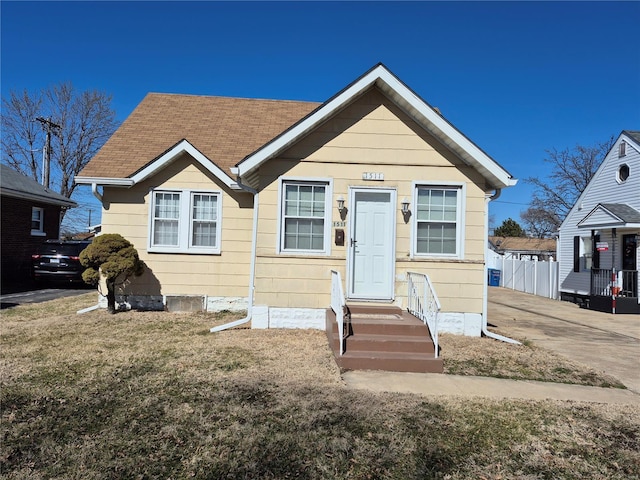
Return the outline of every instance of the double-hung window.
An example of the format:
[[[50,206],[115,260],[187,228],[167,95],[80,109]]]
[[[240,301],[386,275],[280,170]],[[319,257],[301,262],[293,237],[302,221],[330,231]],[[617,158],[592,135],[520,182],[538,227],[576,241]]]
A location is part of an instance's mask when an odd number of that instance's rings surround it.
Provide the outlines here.
[[[206,192],[186,190],[153,190],[152,194],[149,251],[154,252],[201,253],[220,253],[221,214],[221,194],[217,192]]]
[[[32,207],[31,228],[31,235],[38,236],[45,236],[44,227],[44,212],[43,208],[39,207]]]
[[[328,182],[315,182],[293,181],[283,180],[281,186],[281,215],[280,228],[279,251],[284,252],[317,253],[327,253],[329,248],[328,243],[330,206],[328,204],[330,196]]]
[[[462,257],[462,213],[461,209],[463,190],[461,186],[435,186],[417,185],[415,192],[415,208],[414,253],[418,256],[437,256]]]

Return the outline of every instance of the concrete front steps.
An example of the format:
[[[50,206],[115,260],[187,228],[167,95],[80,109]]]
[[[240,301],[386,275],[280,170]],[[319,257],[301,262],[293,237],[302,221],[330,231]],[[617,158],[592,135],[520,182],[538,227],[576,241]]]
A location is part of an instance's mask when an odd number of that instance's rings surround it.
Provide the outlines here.
[[[349,335],[345,342],[346,346],[344,355],[340,356],[338,327],[332,310],[328,308],[326,319],[326,333],[337,363],[342,370],[376,370],[402,372],[443,373],[443,363],[441,358],[434,358],[434,345],[426,325],[411,314],[396,307],[352,306],[350,310]]]

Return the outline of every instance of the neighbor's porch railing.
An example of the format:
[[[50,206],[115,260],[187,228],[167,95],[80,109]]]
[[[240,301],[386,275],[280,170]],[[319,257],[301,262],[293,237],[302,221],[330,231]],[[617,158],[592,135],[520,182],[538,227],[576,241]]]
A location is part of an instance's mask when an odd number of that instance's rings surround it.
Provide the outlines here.
[[[611,269],[591,269],[591,294],[598,296],[610,296],[612,295],[628,297],[638,297],[638,270],[624,270],[616,272],[615,278]]]
[[[331,307],[335,315],[338,326],[340,346],[340,355],[344,355],[345,340],[348,335],[348,321],[349,317],[345,315],[346,303],[342,285],[341,276],[339,272],[331,269]]]
[[[436,359],[438,356],[438,318],[441,307],[437,295],[428,275],[411,272],[407,272],[408,286],[408,311],[426,324],[429,329],[434,345]]]

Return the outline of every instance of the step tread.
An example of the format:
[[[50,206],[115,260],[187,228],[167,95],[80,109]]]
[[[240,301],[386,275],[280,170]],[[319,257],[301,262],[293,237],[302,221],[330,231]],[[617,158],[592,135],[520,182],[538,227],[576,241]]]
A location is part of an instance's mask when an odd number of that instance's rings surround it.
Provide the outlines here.
[[[343,355],[338,357],[345,358],[360,358],[383,359],[406,359],[425,360],[434,359],[434,353],[418,352],[384,352],[367,350],[369,351],[361,351],[358,350],[354,351],[346,351]]]
[[[427,334],[406,335],[365,333],[356,333],[347,337],[347,340],[385,341],[391,341],[408,342],[412,341],[419,342],[433,343],[431,337]]]

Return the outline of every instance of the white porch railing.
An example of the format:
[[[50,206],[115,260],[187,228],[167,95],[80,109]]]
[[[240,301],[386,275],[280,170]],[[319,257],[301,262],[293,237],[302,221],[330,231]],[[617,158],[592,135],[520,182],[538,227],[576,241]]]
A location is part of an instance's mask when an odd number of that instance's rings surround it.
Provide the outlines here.
[[[331,269],[331,308],[335,314],[338,327],[340,343],[340,355],[344,355],[345,340],[348,335],[348,316],[345,316],[346,303],[344,293],[342,286],[341,276],[339,272]]]
[[[436,359],[438,356],[438,318],[441,307],[437,295],[428,275],[411,272],[407,272],[408,286],[408,311],[426,324],[429,329],[434,345]]]

